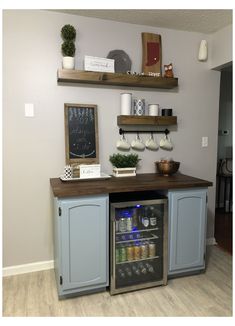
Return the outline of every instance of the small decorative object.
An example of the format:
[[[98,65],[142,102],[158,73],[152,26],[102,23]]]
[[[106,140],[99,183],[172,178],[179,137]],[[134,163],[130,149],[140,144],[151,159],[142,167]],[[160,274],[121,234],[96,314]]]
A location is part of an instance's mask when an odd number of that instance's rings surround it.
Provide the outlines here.
[[[68,25],[64,25],[61,30],[61,36],[63,40],[63,42],[61,46],[61,49],[63,57],[63,68],[66,69],[74,69],[75,67],[75,61],[74,57],[76,49],[74,42],[76,37],[76,32],[75,28],[71,25],[67,24]]]
[[[163,160],[155,162],[156,166],[157,172],[164,175],[164,176],[168,176],[173,174],[177,172],[179,168],[180,164],[180,162],[176,162],[172,160]]]
[[[150,116],[158,116],[159,112],[159,104],[149,104],[148,107],[148,112]]]
[[[114,59],[110,59],[97,57],[89,56],[85,56],[84,61],[84,67],[85,71],[94,71],[105,72],[109,72],[114,73]]]
[[[100,164],[92,164],[90,165],[80,165],[80,177],[81,179],[94,178],[100,177],[101,173],[101,169]]]
[[[172,109],[170,108],[164,108],[161,110],[162,116],[172,116]]]
[[[131,114],[132,102],[132,94],[130,93],[121,93],[121,115],[129,115]]]
[[[170,64],[166,65],[164,65],[164,72],[165,70],[164,77],[167,78],[172,78],[174,77],[173,72],[173,66],[171,62]]]
[[[109,157],[109,159],[113,166],[113,175],[116,177],[136,176],[136,167],[138,163],[140,160],[137,154],[131,154],[127,155],[119,154],[113,154],[113,155]]]
[[[134,115],[136,115],[141,116],[145,114],[145,99],[134,99]]]
[[[71,165],[66,165],[64,168],[64,176],[63,174],[64,179],[71,179],[73,176],[73,171]]]
[[[208,54],[208,50],[206,49],[208,49],[207,42],[206,40],[202,40],[200,44],[198,56],[198,60],[201,61],[206,61],[207,59]]]
[[[128,55],[125,51],[121,50],[113,50],[108,53],[107,58],[116,60],[115,61],[115,72],[118,73],[126,73],[126,72],[131,70],[131,65],[132,63]]]
[[[64,104],[65,124],[65,139],[66,161],[67,164],[99,164],[99,154],[98,131],[97,105],[85,104]]]
[[[161,76],[161,68],[162,64],[161,61],[162,57],[161,42],[161,35],[149,33],[142,33],[142,53],[143,51],[142,60],[142,71],[146,74],[150,73],[154,73],[158,75],[156,76]]]

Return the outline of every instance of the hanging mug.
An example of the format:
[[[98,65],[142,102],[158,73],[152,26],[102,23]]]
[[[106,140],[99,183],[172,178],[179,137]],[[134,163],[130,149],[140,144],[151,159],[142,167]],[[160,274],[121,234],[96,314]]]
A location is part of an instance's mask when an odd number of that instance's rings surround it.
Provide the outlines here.
[[[138,133],[137,134],[136,139],[132,141],[131,146],[133,149],[138,150],[144,150],[145,148],[145,146],[140,137]]]
[[[170,139],[170,136],[169,138],[166,134],[160,141],[160,147],[163,149],[167,150],[171,150],[173,149],[173,145]]]
[[[158,145],[156,141],[154,140],[153,133],[151,133],[151,136],[146,140],[145,144],[147,149],[152,150],[156,150],[158,149]]]
[[[118,140],[116,145],[117,149],[122,150],[128,150],[130,149],[130,145],[126,139],[123,133],[120,139],[121,140]]]

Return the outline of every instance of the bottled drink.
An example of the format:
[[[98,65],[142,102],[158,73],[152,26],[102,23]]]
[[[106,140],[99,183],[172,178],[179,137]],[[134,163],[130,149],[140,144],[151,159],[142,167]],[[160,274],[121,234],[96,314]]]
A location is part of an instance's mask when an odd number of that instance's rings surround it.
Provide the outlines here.
[[[123,217],[122,216],[119,220],[119,232],[126,232],[127,228],[126,227],[126,219]]]
[[[133,219],[133,228],[136,229],[137,229],[138,225],[138,220],[137,209],[134,210]]]
[[[125,279],[125,273],[122,268],[119,268],[117,272],[119,278],[124,279]]]
[[[126,230],[129,232],[133,231],[132,230],[132,217],[127,217],[126,220]]]
[[[147,207],[145,207],[143,213],[142,222],[142,226],[143,224],[144,228],[147,228],[149,225],[149,220],[147,211]]]
[[[145,264],[145,265],[148,272],[150,273],[154,273],[155,271],[152,265],[148,263]]]
[[[133,265],[132,268],[133,272],[136,276],[140,276],[141,274],[140,269],[135,265]]]
[[[145,274],[147,274],[147,270],[144,264],[143,263],[139,263],[139,267],[141,274],[147,275]]]
[[[126,267],[125,270],[126,275],[129,277],[133,276],[132,275],[132,272],[130,268],[128,267]]]
[[[157,217],[155,213],[154,212],[154,208],[155,207],[151,206],[150,211],[150,225],[151,227],[155,227],[157,223]]]

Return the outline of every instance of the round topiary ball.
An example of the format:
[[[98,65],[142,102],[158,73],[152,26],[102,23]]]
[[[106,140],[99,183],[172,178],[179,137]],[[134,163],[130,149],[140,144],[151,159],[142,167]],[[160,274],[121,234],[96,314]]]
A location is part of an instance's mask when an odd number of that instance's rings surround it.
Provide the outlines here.
[[[74,41],[76,37],[76,31],[74,27],[72,25],[68,24],[66,25],[64,25],[61,30],[61,36],[63,40],[70,41]]]
[[[75,49],[75,45],[73,41],[64,41],[61,46],[62,55],[65,56],[73,57],[75,53],[76,47]]]

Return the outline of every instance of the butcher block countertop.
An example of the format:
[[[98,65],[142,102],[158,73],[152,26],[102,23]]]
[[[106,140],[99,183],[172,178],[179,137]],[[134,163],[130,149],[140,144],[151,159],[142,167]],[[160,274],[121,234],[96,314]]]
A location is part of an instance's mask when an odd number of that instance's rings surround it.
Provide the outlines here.
[[[185,188],[206,187],[213,186],[212,182],[185,175],[180,173],[177,173],[171,176],[165,176],[154,173],[149,173],[147,174],[138,174],[134,177],[112,177],[109,179],[104,180],[74,181],[62,181],[58,178],[54,178],[50,179],[50,182],[54,196],[57,197],[66,197],[81,196],[112,193],[156,190],[180,189]]]

